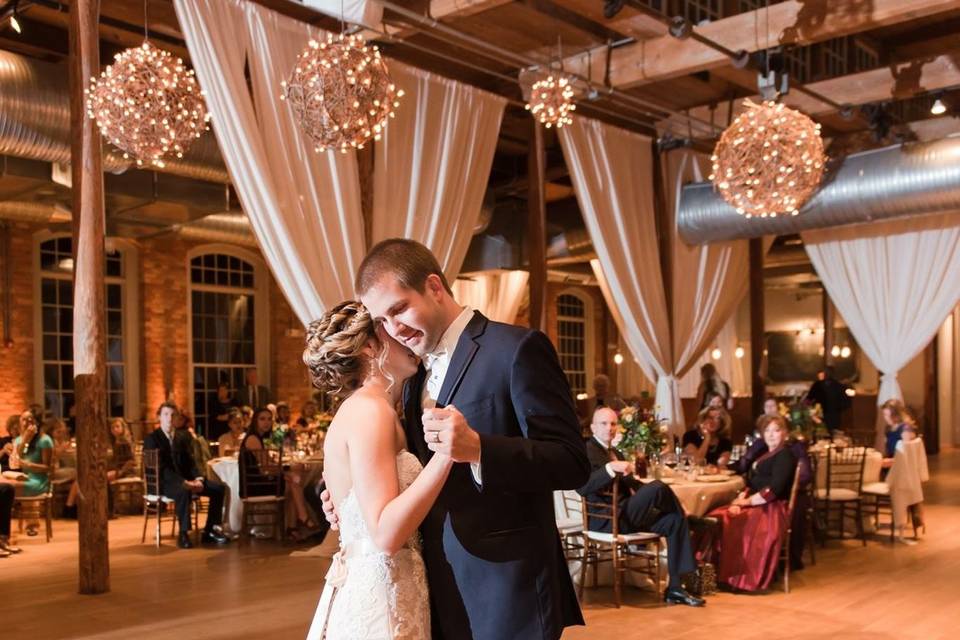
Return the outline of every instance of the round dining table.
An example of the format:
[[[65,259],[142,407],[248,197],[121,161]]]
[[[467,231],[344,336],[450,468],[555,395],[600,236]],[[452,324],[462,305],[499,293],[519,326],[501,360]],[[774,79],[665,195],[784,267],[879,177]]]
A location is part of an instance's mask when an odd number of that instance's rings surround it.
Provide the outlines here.
[[[722,474],[718,475],[704,475],[691,479],[678,475],[660,478],[661,482],[670,487],[683,507],[688,516],[703,517],[713,509],[730,503],[744,487],[745,483],[742,477],[735,475]],[[644,478],[641,482],[652,482],[654,478]]]

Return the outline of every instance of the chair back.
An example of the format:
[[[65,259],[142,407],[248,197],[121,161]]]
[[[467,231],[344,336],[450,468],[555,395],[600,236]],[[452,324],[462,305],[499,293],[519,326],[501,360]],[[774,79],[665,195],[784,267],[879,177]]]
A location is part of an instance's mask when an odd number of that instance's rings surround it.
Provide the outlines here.
[[[559,491],[554,491],[554,496],[555,516],[558,521],[571,521],[581,519],[583,510],[582,499],[580,495],[574,490],[569,490]]]
[[[858,496],[861,491],[866,452],[865,447],[846,447],[844,448],[831,448],[824,455],[827,467],[825,492],[828,498],[832,490],[842,489],[853,490]]]
[[[791,526],[792,520],[797,498],[799,488],[801,471],[801,467],[798,461],[796,468],[789,498],[787,514],[788,522],[787,526],[788,532]]]
[[[143,479],[145,487],[145,494],[158,496],[162,495],[161,490],[159,463],[159,449],[142,449],[142,467]]]
[[[589,526],[590,518],[611,521],[613,537],[619,536],[619,509],[618,505],[619,499],[619,487],[622,474],[618,473],[613,477],[612,490],[598,493],[602,497],[609,498],[611,502],[590,500],[587,496],[582,497],[581,510],[582,514],[584,531],[592,530]]]
[[[282,450],[276,452],[265,449],[242,449],[239,462],[240,488],[240,494],[242,498],[257,496],[274,496],[279,497],[284,495],[283,481]]]

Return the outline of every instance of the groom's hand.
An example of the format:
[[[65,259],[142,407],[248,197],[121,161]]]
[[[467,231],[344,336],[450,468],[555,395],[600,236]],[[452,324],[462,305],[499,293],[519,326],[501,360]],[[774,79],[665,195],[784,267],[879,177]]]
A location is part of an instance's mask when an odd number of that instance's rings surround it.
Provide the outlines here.
[[[335,507],[328,490],[324,489],[320,494],[324,515],[327,521],[329,522],[331,530],[338,530],[339,526],[339,519],[335,509]]]
[[[428,447],[431,451],[447,455],[456,462],[480,463],[480,441],[479,434],[470,427],[465,418],[452,404],[442,409],[431,409],[424,412],[423,417],[424,436]]]

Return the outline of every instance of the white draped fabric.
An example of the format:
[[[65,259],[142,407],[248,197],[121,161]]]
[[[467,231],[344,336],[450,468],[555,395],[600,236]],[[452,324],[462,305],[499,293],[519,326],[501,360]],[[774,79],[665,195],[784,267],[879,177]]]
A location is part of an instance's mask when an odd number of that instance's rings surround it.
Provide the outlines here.
[[[525,293],[529,275],[526,271],[518,270],[514,271],[493,271],[465,274],[452,283],[454,297],[459,303],[479,311],[488,318],[495,321],[511,324],[515,321]]]
[[[695,361],[680,381],[680,390],[682,398],[691,398],[696,397],[700,381],[700,368],[707,363],[711,363],[715,366],[720,377],[729,384],[733,395],[750,395],[750,384],[745,368],[748,361],[748,354],[745,349],[744,358],[736,358],[735,353],[736,347],[741,344],[736,328],[736,315],[735,311],[721,328],[714,341],[709,345],[700,358]],[[721,357],[717,360],[713,359],[711,352],[715,346],[721,351]]]
[[[954,213],[906,220],[803,232],[802,237],[808,254],[827,291],[858,343],[882,375],[877,400],[879,405],[891,398],[903,398],[897,377],[899,371],[927,345],[960,299],[960,214]]]
[[[322,36],[320,31],[244,0],[175,0],[176,12],[212,118],[215,133],[233,183],[267,261],[290,306],[304,324],[320,316],[327,307],[353,296],[353,276],[364,254],[364,237],[355,154],[316,153],[301,134],[287,102],[279,101],[280,80],[286,77],[309,38]],[[244,71],[248,62],[250,85],[249,89]]]
[[[304,5],[334,18],[341,19],[350,24],[358,24],[372,28],[382,28],[383,5],[376,0],[299,0]]]
[[[375,144],[374,196],[372,235],[374,242],[393,237],[411,238],[428,246],[435,254],[450,282],[458,274],[477,223],[489,177],[506,99],[397,62],[390,62],[390,68],[395,84],[406,93],[394,117],[386,128],[381,141]]]
[[[653,158],[650,138],[584,118],[576,118],[572,124],[558,132],[579,202],[598,257],[591,264],[607,302],[631,352],[646,375],[656,382],[656,402],[660,415],[669,422],[672,433],[682,435],[685,425],[678,380],[709,346],[744,294],[748,264],[745,241],[700,247],[687,247],[673,234],[673,326],[668,322],[655,223],[653,196]],[[701,160],[687,152],[667,155],[668,210],[673,214],[683,182],[702,177]]]

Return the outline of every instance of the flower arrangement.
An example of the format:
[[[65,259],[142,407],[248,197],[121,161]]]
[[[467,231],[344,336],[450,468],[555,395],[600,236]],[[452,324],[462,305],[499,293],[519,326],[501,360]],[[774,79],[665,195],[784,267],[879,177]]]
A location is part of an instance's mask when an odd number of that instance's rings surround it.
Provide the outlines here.
[[[622,410],[619,415],[620,430],[618,435],[619,441],[616,446],[626,457],[642,455],[650,459],[664,450],[666,443],[666,436],[668,428],[666,421],[658,416],[653,412],[631,406]]]
[[[791,435],[798,439],[803,440],[813,441],[820,437],[826,437],[829,433],[822,420],[822,406],[818,403],[813,403],[800,396],[794,396],[789,404],[782,402],[778,404],[779,412],[787,421],[791,428]]]
[[[328,413],[324,412],[319,414],[315,416],[314,420],[316,425],[317,430],[325,434],[333,420],[333,416]]]

